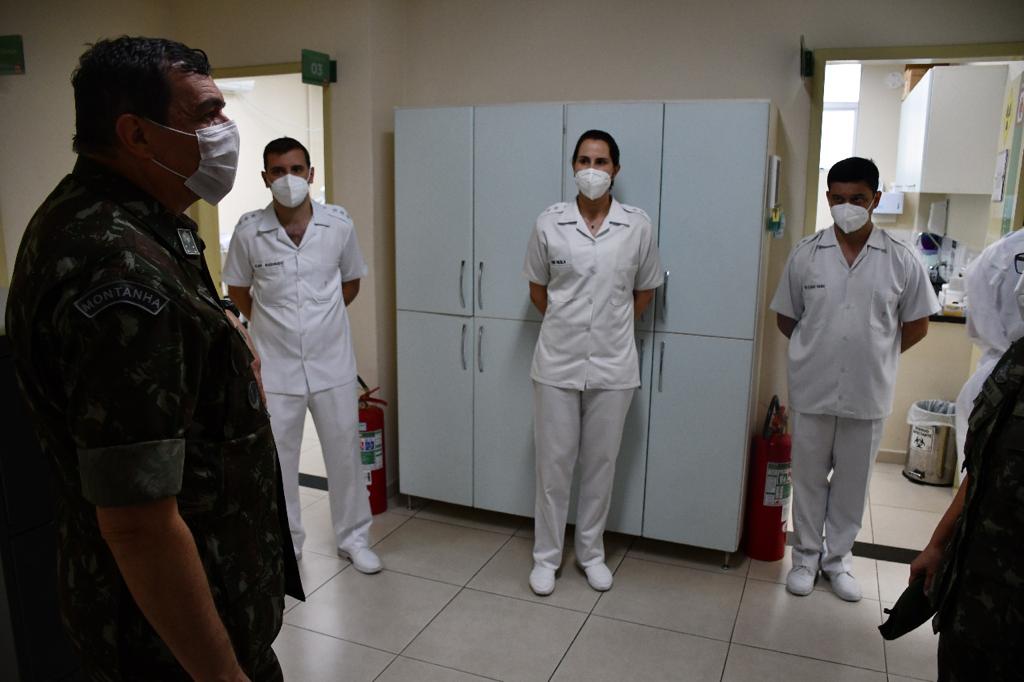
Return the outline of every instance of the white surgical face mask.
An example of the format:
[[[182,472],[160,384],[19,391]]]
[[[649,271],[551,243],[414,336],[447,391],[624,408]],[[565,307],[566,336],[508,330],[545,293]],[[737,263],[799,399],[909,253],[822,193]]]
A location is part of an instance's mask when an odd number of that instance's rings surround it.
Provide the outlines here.
[[[580,193],[593,201],[604,195],[610,188],[612,179],[608,173],[603,171],[591,168],[579,170],[575,175],[575,181]]]
[[[151,121],[158,126],[177,133],[197,138],[200,155],[199,165],[195,172],[187,177],[153,159],[158,166],[185,180],[184,185],[197,195],[211,204],[216,204],[230,192],[233,186],[237,169],[240,139],[236,123],[232,121],[199,129],[192,133],[179,130]]]
[[[1014,291],[1019,312],[1022,318],[1024,318],[1024,274],[1019,279]]]
[[[867,209],[863,207],[848,203],[835,205],[831,207],[831,213],[836,225],[845,233],[849,234],[858,230],[864,226],[868,221],[869,217],[869,213]]]
[[[305,200],[309,193],[309,182],[307,178],[303,178],[292,174],[287,174],[278,178],[271,183],[270,187],[274,200],[278,203],[289,208],[293,208],[298,206]]]

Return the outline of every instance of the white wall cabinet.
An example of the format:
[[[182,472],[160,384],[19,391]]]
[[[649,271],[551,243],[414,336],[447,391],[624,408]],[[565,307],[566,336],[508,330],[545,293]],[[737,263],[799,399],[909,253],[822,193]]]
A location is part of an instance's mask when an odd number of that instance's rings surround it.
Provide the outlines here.
[[[943,66],[930,69],[907,96],[901,107],[895,187],[899,191],[947,194],[991,194],[997,143],[1007,77],[1007,66],[998,66]]]
[[[447,109],[399,110],[396,114],[396,241],[398,276],[398,397],[400,488],[402,493],[532,517],[535,485],[530,364],[540,325],[521,274],[527,240],[538,213],[559,199],[572,200],[576,192],[568,159],[580,133],[593,127],[610,131],[620,144],[622,169],[613,189],[616,199],[646,209],[657,231],[668,283],[636,330],[642,384],[627,415],[607,529],[729,551],[738,547],[752,407],[756,389],[754,366],[757,321],[763,281],[764,188],[769,141],[770,104],[763,101],[517,105]],[[568,519],[575,518],[575,484]]]

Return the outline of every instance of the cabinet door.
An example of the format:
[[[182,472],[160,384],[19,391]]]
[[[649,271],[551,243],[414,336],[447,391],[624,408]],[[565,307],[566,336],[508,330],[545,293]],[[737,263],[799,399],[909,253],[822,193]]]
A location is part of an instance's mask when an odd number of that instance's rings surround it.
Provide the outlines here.
[[[563,106],[559,104],[478,107],[474,114],[474,208],[475,220],[474,241],[475,259],[473,276],[476,315],[496,318],[540,320],[539,315],[530,303],[528,283],[522,274],[527,242],[538,216],[545,208],[559,201],[561,195]]]
[[[751,341],[673,334],[656,334],[643,529],[643,536],[732,552],[738,547],[741,529],[744,484],[748,447],[748,421],[753,345]]]
[[[641,386],[637,389],[626,418],[616,469],[611,502],[607,521],[606,530],[634,535],[640,535],[642,528],[648,437],[648,427],[651,398],[651,377],[654,333],[642,332],[637,335],[636,340],[639,357]],[[575,519],[579,482],[578,470],[574,478],[568,518],[571,523]]]
[[[397,316],[398,404],[399,434],[399,467],[401,491],[405,494],[469,506],[473,505],[473,368],[474,340],[472,319],[460,317],[399,311]]]
[[[661,331],[753,339],[759,293],[761,254],[764,231],[767,154],[770,107],[766,101],[692,101],[666,104],[665,118],[660,253],[668,278],[658,294],[655,328]]]
[[[902,191],[921,192],[922,165],[928,121],[928,106],[933,74],[930,69],[915,86],[901,104],[897,149],[895,188]]]
[[[395,112],[395,232],[397,304],[398,309],[463,315],[471,315],[473,308],[473,108],[465,108],[401,109]]]
[[[477,507],[524,516],[533,516],[534,507],[535,469],[532,410],[533,402],[532,382],[529,376],[532,357],[540,326],[535,322],[476,318],[476,349],[474,379],[474,500]]]

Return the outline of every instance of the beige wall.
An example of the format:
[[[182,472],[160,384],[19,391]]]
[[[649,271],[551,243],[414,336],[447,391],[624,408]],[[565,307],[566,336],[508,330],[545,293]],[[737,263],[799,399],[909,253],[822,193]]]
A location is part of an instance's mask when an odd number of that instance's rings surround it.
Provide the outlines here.
[[[809,0],[752,1],[658,0],[630,3],[608,0],[528,0],[512,3],[493,0],[301,0],[289,3],[181,1],[165,11],[163,2],[67,3],[60,22],[53,22],[52,2],[43,10],[24,3],[5,13],[5,32],[25,34],[31,75],[37,49],[58,54],[46,71],[12,86],[10,76],[0,80],[3,148],[33,162],[30,175],[13,163],[0,167],[0,210],[7,244],[16,244],[29,214],[73,161],[67,147],[72,121],[67,77],[85,39],[124,31],[162,33],[206,50],[217,68],[296,61],[303,46],[329,53],[339,61],[339,82],[330,86],[334,201],[347,207],[355,220],[360,240],[373,269],[351,311],[360,370],[370,382],[383,384],[385,397],[394,400],[394,282],[392,188],[392,107],[534,101],[765,97],[779,106],[778,151],[783,158],[782,198],[789,226],[785,238],[771,241],[767,286],[772,290],[802,225],[810,104],[808,85],[798,77],[800,33],[812,48],[890,46],[1000,42],[1020,39],[1024,5],[1017,0],[991,0],[985,3],[863,0],[856,6],[863,21],[836,20],[836,12]],[[786,393],[783,337],[769,329],[764,346],[760,409],[771,392]],[[389,414],[389,451],[395,451],[394,413]]]

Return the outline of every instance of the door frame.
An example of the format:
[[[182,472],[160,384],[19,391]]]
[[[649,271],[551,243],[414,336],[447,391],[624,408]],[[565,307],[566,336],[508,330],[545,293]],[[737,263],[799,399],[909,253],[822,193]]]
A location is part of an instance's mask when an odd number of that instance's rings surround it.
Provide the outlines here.
[[[809,84],[811,97],[810,123],[807,160],[803,236],[814,234],[818,194],[819,163],[823,107],[825,66],[828,62],[843,61],[856,62],[886,60],[927,63],[933,61],[979,61],[1024,60],[1024,42],[898,47],[828,48],[813,50],[814,65],[812,78]]]
[[[211,74],[214,79],[237,78],[295,74],[301,74],[301,61],[272,64],[215,68]],[[216,207],[201,200],[194,203],[188,212],[191,218],[197,223],[200,236],[206,244],[219,244],[219,221]],[[331,99],[329,93],[329,85],[324,85],[323,101],[324,147],[324,173],[327,178],[333,177],[333,164],[331,122]],[[212,277],[217,287],[222,287],[219,248],[215,250],[208,248],[205,252],[206,261]],[[332,203],[333,191],[331,182],[325,186],[325,196],[327,203]]]

